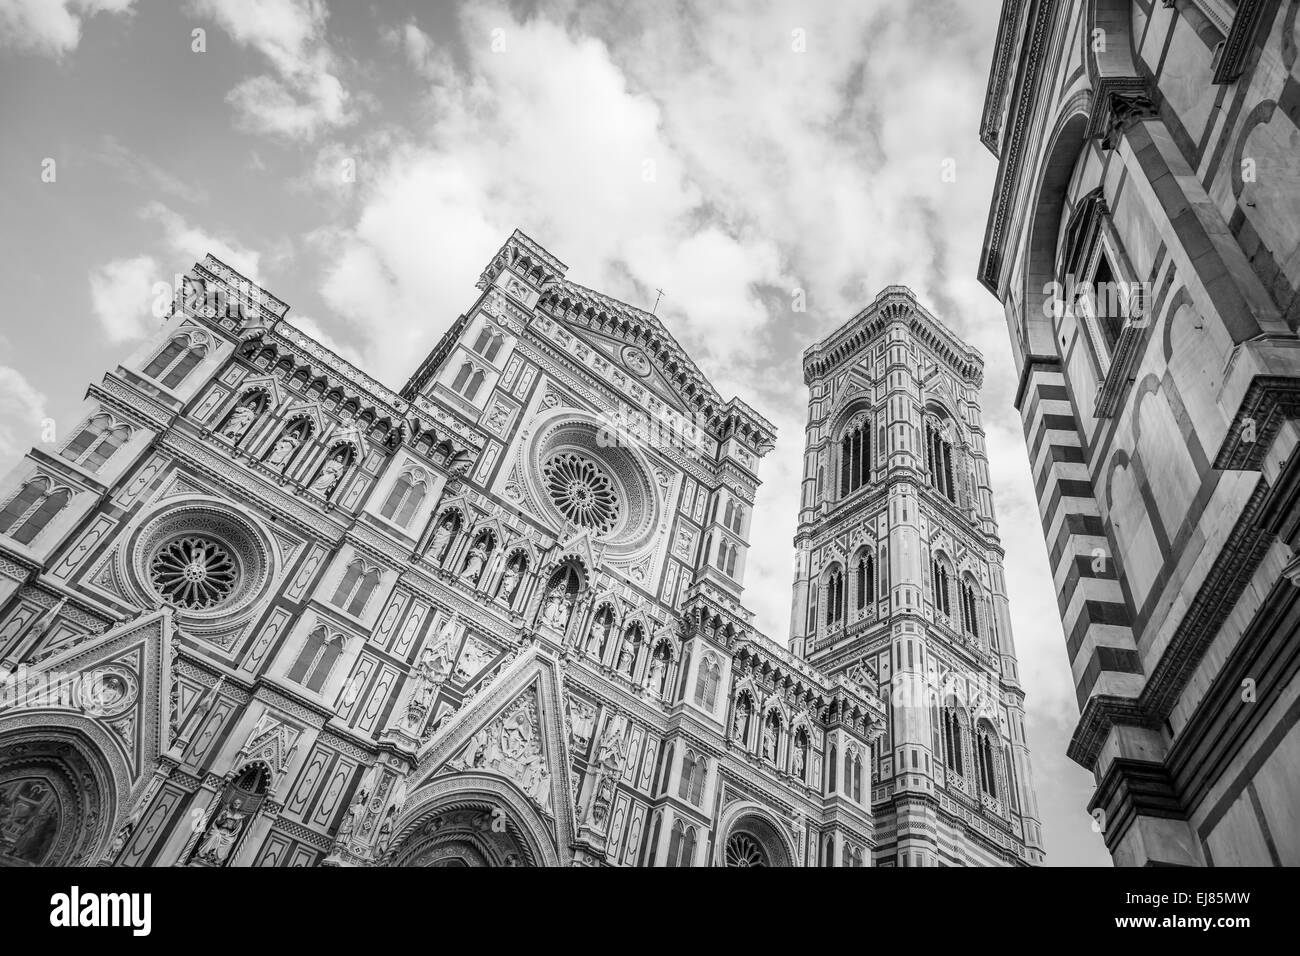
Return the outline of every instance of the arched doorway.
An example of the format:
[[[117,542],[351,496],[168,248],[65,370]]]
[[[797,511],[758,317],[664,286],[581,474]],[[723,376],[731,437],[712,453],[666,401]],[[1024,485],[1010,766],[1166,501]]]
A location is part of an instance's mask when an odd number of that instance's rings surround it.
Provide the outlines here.
[[[0,867],[91,865],[97,862],[116,814],[117,800],[108,763],[98,745],[77,732],[50,728],[0,731]]]
[[[788,867],[793,865],[794,854],[787,838],[780,832],[775,824],[760,812],[742,812],[725,828],[726,838],[721,843],[715,864],[727,867]]]
[[[485,775],[464,774],[439,779],[435,784],[415,791],[408,802],[403,822],[396,827],[389,865],[414,867],[551,866],[560,864],[550,825],[510,782]]]

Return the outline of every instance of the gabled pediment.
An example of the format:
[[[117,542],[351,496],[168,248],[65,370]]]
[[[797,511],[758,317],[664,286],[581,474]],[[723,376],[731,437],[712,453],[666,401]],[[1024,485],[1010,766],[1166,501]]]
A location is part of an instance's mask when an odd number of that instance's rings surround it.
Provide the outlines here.
[[[38,721],[42,712],[60,720],[66,715],[75,715],[90,722],[99,732],[94,735],[111,747],[110,764],[120,765],[123,779],[117,781],[119,793],[134,793],[151,775],[157,758],[168,746],[172,660],[172,611],[166,608],[149,612],[98,635],[92,636],[14,673],[29,691],[24,695],[0,695],[0,718],[16,712]]]
[[[575,799],[570,774],[571,765],[564,722],[565,703],[559,662],[539,647],[531,647],[503,669],[491,685],[472,698],[470,703],[442,723],[435,735],[420,750],[409,778],[409,805],[418,804],[422,791],[437,784],[441,787],[458,776],[502,778],[548,823],[557,847],[569,847],[576,832],[573,810]]]

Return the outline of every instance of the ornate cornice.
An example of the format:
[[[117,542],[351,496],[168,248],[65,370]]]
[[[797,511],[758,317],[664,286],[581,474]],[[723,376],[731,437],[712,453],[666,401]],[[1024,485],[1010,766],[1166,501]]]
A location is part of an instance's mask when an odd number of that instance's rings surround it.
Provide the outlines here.
[[[1263,459],[1282,425],[1287,419],[1300,419],[1300,378],[1275,375],[1257,375],[1252,380],[1216,457],[1214,467],[1220,470],[1261,470]]]
[[[1006,0],[1003,4],[985,98],[980,136],[981,140],[990,151],[997,155],[1001,130],[1001,118],[999,112],[1009,78],[1012,55],[1019,39],[1019,26],[1024,0]]]
[[[1008,108],[1007,121],[1011,126],[1009,137],[1004,129],[999,131],[999,143],[1005,143],[1002,149],[994,202],[987,225],[979,271],[980,282],[996,294],[1006,232],[1024,161],[1025,140],[1033,117],[1031,107],[1039,89],[1048,31],[1055,9],[1066,9],[1065,5],[1045,0],[1036,0],[1029,12],[1026,29],[1029,33],[1027,43],[1022,46],[1020,68],[1016,71],[1019,95]]]
[[[1214,67],[1213,84],[1233,83],[1241,75],[1253,44],[1254,39],[1266,11],[1277,8],[1279,4],[1266,0],[1238,0],[1236,13]]]

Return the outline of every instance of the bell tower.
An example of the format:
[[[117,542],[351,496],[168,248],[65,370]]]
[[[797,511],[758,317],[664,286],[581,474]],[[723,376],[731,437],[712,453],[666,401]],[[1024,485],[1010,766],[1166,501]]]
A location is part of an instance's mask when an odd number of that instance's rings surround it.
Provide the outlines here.
[[[871,796],[878,827],[877,865],[1037,865],[1044,857],[1024,727],[1024,698],[1014,649],[978,397],[983,374],[983,359],[918,302],[910,288],[890,285],[855,317],[804,353],[804,380],[810,391],[791,624],[791,650],[828,674],[841,674],[865,687],[877,686],[886,703],[887,729],[872,749]]]

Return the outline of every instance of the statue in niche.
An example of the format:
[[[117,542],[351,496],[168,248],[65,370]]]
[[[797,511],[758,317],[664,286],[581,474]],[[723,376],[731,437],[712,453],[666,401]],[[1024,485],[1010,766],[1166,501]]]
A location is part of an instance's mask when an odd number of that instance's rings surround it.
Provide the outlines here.
[[[762,759],[775,760],[776,746],[776,734],[770,723],[765,722],[762,734]]]
[[[282,471],[287,465],[300,443],[299,438],[291,433],[286,433],[278,439],[266,461],[267,466]]]
[[[248,814],[242,811],[243,800],[237,797],[219,812],[215,821],[205,836],[196,856],[197,860],[217,866],[225,865],[241,832]]]
[[[626,676],[631,678],[635,664],[635,645],[630,639],[624,641],[620,653],[617,665],[617,669]]]
[[[543,615],[544,622],[562,632],[567,627],[570,609],[564,591],[560,586],[551,590],[547,597]]]
[[[504,600],[508,603],[512,602],[521,577],[521,573],[516,563],[512,562],[506,566],[498,591],[498,597]]]
[[[227,421],[220,434],[234,442],[238,442],[248,430],[257,417],[256,399],[249,399],[242,405],[236,408]]]
[[[594,625],[589,633],[583,649],[583,654],[589,654],[592,649],[593,640],[599,635],[598,651],[602,656],[613,628],[613,615],[606,609],[604,613]]]
[[[737,740],[743,740],[745,712],[742,706],[738,705],[735,710],[732,732],[732,736]]]
[[[310,491],[327,498],[337,484],[346,465],[347,459],[347,451],[340,450],[326,463],[317,477],[309,487]]]
[[[473,545],[466,559],[466,563],[461,578],[477,584],[481,575],[488,553],[481,537]]]
[[[439,524],[435,532],[429,551],[434,561],[441,561],[452,537],[455,523],[455,518],[448,514]]]
[[[644,685],[645,689],[655,692],[662,693],[666,664],[663,658],[657,654],[652,656]]]
[[[794,776],[802,778],[804,771],[804,765],[805,761],[803,748],[797,745],[792,758],[792,765],[791,769]]]
[[[617,780],[623,772],[625,761],[624,727],[621,719],[611,717],[599,743],[591,797],[586,816],[587,822],[599,827],[603,826],[613,800]]]
[[[406,726],[407,732],[416,733],[439,691],[452,672],[453,661],[448,652],[447,642],[441,642],[436,646],[426,647],[415,669],[415,679],[410,697],[407,705]]]

